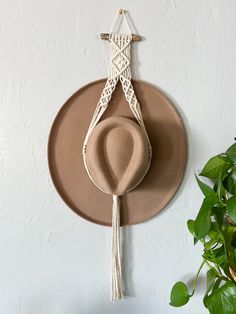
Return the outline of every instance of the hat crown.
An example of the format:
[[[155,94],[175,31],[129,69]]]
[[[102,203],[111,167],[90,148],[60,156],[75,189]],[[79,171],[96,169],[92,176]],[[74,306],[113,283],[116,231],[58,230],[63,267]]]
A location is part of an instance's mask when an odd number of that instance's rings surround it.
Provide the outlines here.
[[[87,147],[86,160],[89,173],[93,182],[103,191],[110,194],[121,195],[134,188],[141,182],[149,167],[149,146],[143,131],[139,125],[130,119],[116,116],[114,117],[107,118],[99,123],[94,129],[90,136]]]

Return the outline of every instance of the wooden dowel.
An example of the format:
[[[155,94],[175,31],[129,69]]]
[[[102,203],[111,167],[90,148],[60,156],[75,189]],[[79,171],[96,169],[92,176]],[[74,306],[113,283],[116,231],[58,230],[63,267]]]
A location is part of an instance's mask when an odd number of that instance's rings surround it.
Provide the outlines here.
[[[141,41],[142,39],[142,37],[140,35],[136,34],[132,34],[132,41],[137,42],[137,41]],[[111,34],[107,33],[101,33],[100,36],[101,39],[105,40],[109,40],[109,35]]]

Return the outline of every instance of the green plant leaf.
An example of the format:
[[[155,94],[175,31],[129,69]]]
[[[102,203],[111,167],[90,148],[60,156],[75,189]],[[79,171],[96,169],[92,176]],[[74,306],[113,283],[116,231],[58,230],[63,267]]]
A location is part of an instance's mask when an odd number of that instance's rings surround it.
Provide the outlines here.
[[[230,217],[235,224],[236,222],[236,196],[233,196],[231,197],[226,201],[227,211]]]
[[[225,249],[224,245],[220,245],[222,246],[215,248],[217,249],[210,250],[213,252],[214,258],[214,263],[220,266],[225,263],[227,262],[227,258],[225,254]]]
[[[187,222],[187,226],[190,233],[194,236],[195,236],[194,227],[194,220],[188,220]]]
[[[194,229],[194,220],[188,220],[187,222],[187,226],[190,233],[193,235],[194,239],[194,245],[198,242],[198,238],[197,240]]]
[[[224,217],[226,210],[226,208],[225,207],[217,206],[215,208],[214,206],[214,211],[216,222],[217,222],[219,227],[221,228],[221,227],[223,223]]]
[[[205,241],[204,244],[205,249],[209,250],[212,249],[213,246],[215,246],[215,244],[222,244],[224,239],[223,240],[223,236],[219,229],[219,228],[216,222],[211,222],[211,228],[209,232],[208,231],[208,236],[210,239],[209,241]]]
[[[188,303],[190,297],[187,286],[182,282],[177,282],[173,287],[171,293],[171,298],[170,305],[176,307],[180,307]]]
[[[225,199],[225,195],[226,195],[224,186],[223,185],[222,181],[223,173],[223,168],[219,174],[217,185],[217,193],[219,200]]]
[[[195,221],[194,226],[195,235],[199,240],[205,237],[209,231],[211,226],[211,221],[210,216],[211,218],[211,212],[212,208],[215,204],[215,197],[206,196],[204,199],[199,212]]]
[[[226,163],[219,155],[212,157],[207,163],[204,167],[200,175],[203,176],[207,177],[211,179],[218,179],[219,176]]]
[[[236,246],[236,231],[234,231],[232,235],[231,244],[234,248],[235,250]]]
[[[217,289],[210,295],[205,297],[204,299],[204,303],[207,309],[209,310],[210,314],[235,314],[236,312],[236,284],[231,281],[227,281],[224,285]]]
[[[235,143],[227,149],[226,154],[233,162],[236,162],[236,143]]]
[[[227,260],[229,264],[229,265],[232,269],[236,269],[236,265],[235,256],[234,250],[235,250],[231,243],[235,232],[236,231],[236,227],[228,225],[229,226],[225,226],[222,228],[222,232],[224,239],[224,243],[225,249],[227,256]]]
[[[208,269],[207,276],[207,280],[206,295],[208,295],[208,294],[212,289],[214,285],[215,281],[218,276],[218,272],[213,268],[209,270]]]
[[[219,289],[220,285],[223,280],[222,276],[221,278],[220,276],[215,282],[212,289],[211,295],[217,290]],[[205,294],[203,301],[205,307],[207,308],[208,302],[207,303],[209,295]]]
[[[233,280],[234,277],[232,271],[236,270],[236,143],[229,147],[226,153],[215,156],[208,160],[199,176],[207,177],[211,182],[206,184],[195,175],[198,185],[205,197],[195,220],[189,220],[187,224],[190,232],[194,238],[195,244],[199,239],[204,248],[203,256],[203,261],[195,277],[193,287],[192,293],[189,293],[187,286],[182,282],[178,282],[172,287],[170,305],[177,307],[185,305],[194,294],[200,271],[206,262],[210,268],[207,274],[206,294],[203,301],[205,306],[211,314],[236,314],[236,284]]]
[[[219,227],[217,223],[216,222],[212,222],[211,224],[211,228],[209,232],[209,236],[212,237],[219,233]]]
[[[210,196],[218,198],[217,197],[217,196],[214,190],[206,184],[200,180],[197,176],[196,174],[195,177],[197,181],[198,185],[200,188],[202,192],[205,196]]]
[[[227,258],[225,254],[224,244],[218,248],[214,249],[212,249],[204,250],[204,254],[203,255],[204,259],[208,260],[208,261],[218,265],[221,267],[222,265],[223,264],[227,262]]]
[[[232,171],[226,178],[223,182],[223,184],[227,191],[229,191],[232,195],[236,195],[236,169],[235,166],[232,170]]]
[[[213,287],[212,292],[213,293],[218,289],[219,289],[220,286],[222,281],[223,281],[223,278],[221,277],[219,277],[216,281]]]

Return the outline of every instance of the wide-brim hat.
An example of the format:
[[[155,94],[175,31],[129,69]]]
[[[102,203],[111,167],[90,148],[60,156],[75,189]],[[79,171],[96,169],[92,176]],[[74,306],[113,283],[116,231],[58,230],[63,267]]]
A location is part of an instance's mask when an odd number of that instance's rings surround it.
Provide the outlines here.
[[[152,149],[152,157],[150,167],[147,158],[148,148],[137,123],[127,103],[120,84],[118,84],[112,96],[109,106],[94,130],[94,134],[90,141],[92,145],[88,145],[89,165],[91,171],[93,171],[95,163],[102,169],[105,163],[103,145],[96,145],[102,137],[104,143],[104,130],[111,130],[119,124],[131,134],[132,149],[129,144],[129,136],[123,136],[124,140],[119,145],[126,145],[131,154],[135,151],[137,157],[142,158],[136,165],[129,160],[128,164],[132,169],[136,166],[139,172],[135,172],[135,180],[130,179],[130,185],[124,187],[131,191],[121,196],[121,225],[141,223],[159,212],[168,204],[176,192],[181,182],[186,164],[187,150],[187,142],[184,124],[180,115],[168,97],[156,87],[143,81],[132,80],[133,86],[140,105],[143,118]],[[67,205],[80,216],[92,222],[103,225],[111,226],[112,214],[112,198],[104,188],[99,189],[99,177],[97,182],[93,182],[89,177],[84,165],[82,150],[85,137],[92,117],[106,81],[102,79],[91,83],[78,90],[73,96],[69,98],[60,110],[53,123],[49,137],[48,150],[48,157],[51,176],[58,192]],[[113,142],[111,137],[108,151],[109,153],[108,159],[116,160],[116,153],[112,145],[117,146],[117,141]],[[125,166],[122,161],[130,158],[126,157],[119,157],[122,170]],[[107,180],[103,177],[103,187],[106,187]],[[118,164],[116,175],[121,176]],[[105,172],[94,171],[99,175]],[[115,137],[120,133],[113,132]],[[139,184],[135,185],[136,180]],[[95,153],[103,151],[99,154]]]

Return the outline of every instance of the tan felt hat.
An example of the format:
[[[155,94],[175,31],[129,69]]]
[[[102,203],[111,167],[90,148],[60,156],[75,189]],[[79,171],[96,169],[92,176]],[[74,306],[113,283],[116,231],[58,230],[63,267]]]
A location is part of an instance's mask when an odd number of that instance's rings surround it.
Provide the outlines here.
[[[79,215],[92,222],[104,225],[111,225],[112,214],[111,210],[112,200],[109,194],[121,195],[121,224],[134,224],[142,222],[153,216],[166,206],[174,195],[181,181],[185,168],[187,153],[187,146],[186,133],[181,117],[167,97],[157,87],[142,81],[132,81],[135,93],[142,106],[141,111],[152,148],[152,161],[149,169],[148,145],[147,140],[135,119],[127,103],[120,84],[118,84],[113,94],[107,109],[89,137],[86,154],[86,162],[90,177],[88,175],[84,166],[82,151],[84,139],[98,100],[105,84],[106,80],[99,80],[84,86],[71,97],[60,110],[54,122],[50,133],[48,147],[48,156],[50,172],[54,183],[63,200]]]

